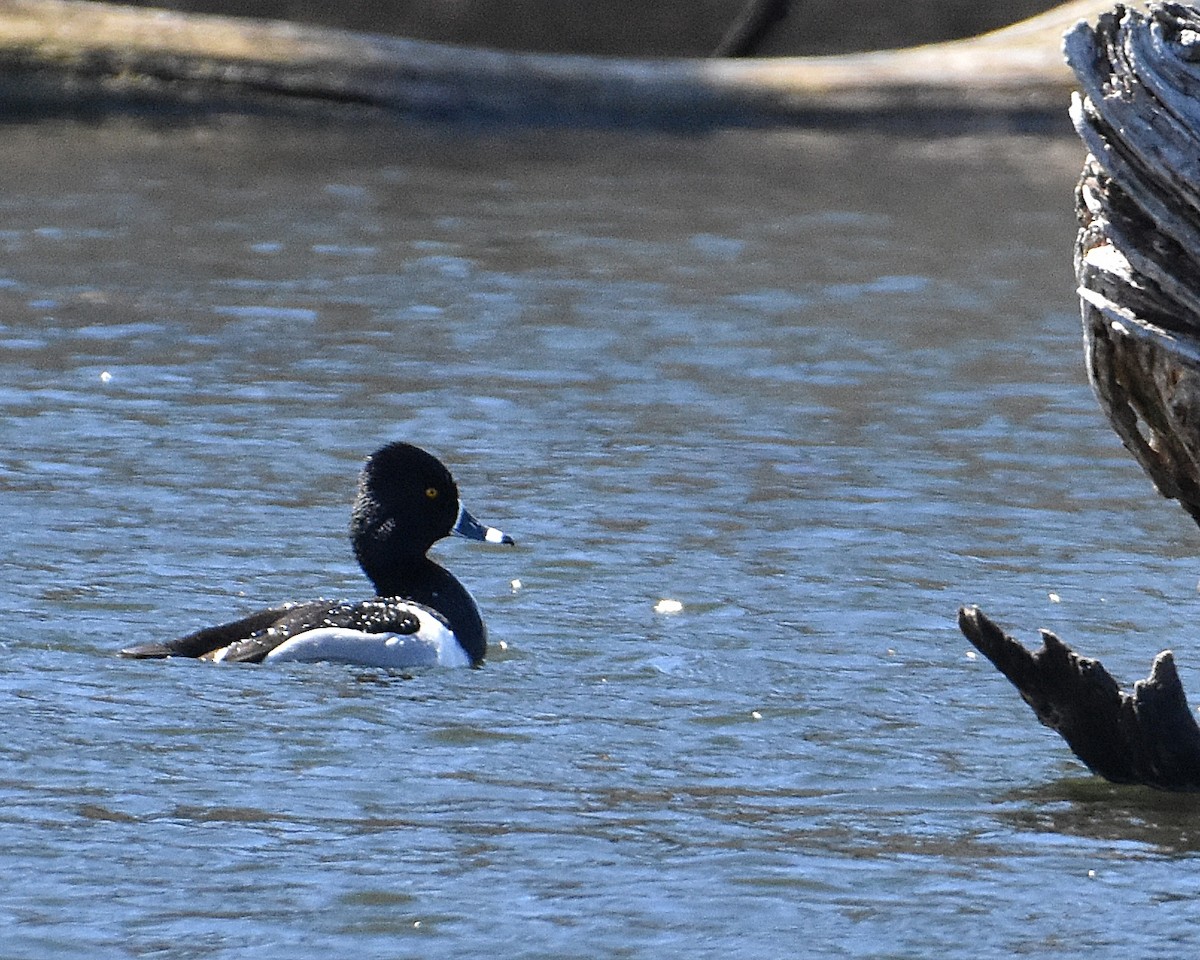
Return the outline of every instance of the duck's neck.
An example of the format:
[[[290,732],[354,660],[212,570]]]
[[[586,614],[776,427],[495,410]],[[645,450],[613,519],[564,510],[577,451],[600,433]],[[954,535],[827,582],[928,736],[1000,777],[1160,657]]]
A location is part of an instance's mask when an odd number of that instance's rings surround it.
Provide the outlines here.
[[[447,570],[426,556],[421,556],[390,567],[386,573],[375,574],[367,571],[375,586],[377,595],[381,597],[396,597],[416,602],[432,608],[446,618],[457,640],[474,662],[478,663],[486,655],[487,643],[486,629],[476,603],[464,586]]]

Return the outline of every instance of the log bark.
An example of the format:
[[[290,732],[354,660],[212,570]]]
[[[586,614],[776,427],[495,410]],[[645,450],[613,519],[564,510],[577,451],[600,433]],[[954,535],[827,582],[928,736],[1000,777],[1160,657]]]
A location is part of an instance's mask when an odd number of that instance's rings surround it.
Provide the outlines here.
[[[1145,12],[1118,5],[1092,25],[1080,24],[1065,36],[1066,57],[1081,86],[1070,109],[1073,122],[1089,153],[1077,188],[1078,231],[1075,256],[1088,375],[1095,393],[1113,428],[1163,496],[1177,500],[1192,519],[1200,524],[1200,10],[1177,3],[1151,3]],[[1043,723],[1058,731],[1088,768],[1110,780],[1172,790],[1200,790],[1200,735],[1168,650],[1156,657],[1150,676],[1125,694],[1099,662],[1079,656],[1046,630],[1042,650],[1032,654],[973,607],[960,611],[959,624],[965,635],[1015,685]]]
[[[1099,661],[1078,655],[1050,631],[1042,630],[1043,647],[1034,653],[1002,630],[974,606],[959,611],[959,625],[965,635],[1017,689],[1041,721],[1063,737],[1077,757],[1095,773],[1111,781],[1177,791],[1200,791],[1200,729],[1192,716],[1170,651],[1161,652],[1154,660],[1149,677],[1135,683],[1132,695],[1123,691]]]
[[[362,105],[405,114],[460,115],[498,120],[577,122],[768,123],[808,122],[827,113],[880,113],[1058,111],[1072,83],[1057,46],[1062,29],[1108,5],[1106,0],[1076,0],[1022,23],[977,38],[898,51],[811,58],[648,60],[501,52],[273,22],[175,13],[74,0],[0,0],[0,103],[34,108],[74,103],[85,97],[161,102],[200,102],[240,97]]]
[[[1068,34],[1064,48],[1082,86],[1072,105],[1072,119],[1089,152],[1078,190],[1079,231],[1075,251],[1089,379],[1110,423],[1163,496],[1175,499],[1200,524],[1200,279],[1200,75],[1200,12],[1176,3],[1153,4],[1147,15],[1123,8],[1101,17],[1095,29],[1082,25]]]

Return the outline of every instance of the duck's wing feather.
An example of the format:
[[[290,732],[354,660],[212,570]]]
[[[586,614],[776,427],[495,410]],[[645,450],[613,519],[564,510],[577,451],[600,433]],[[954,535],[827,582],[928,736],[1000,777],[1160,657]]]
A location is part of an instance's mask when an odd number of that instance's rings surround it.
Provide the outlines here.
[[[415,611],[420,608],[409,602],[390,598],[355,602],[321,600],[295,606],[287,610],[273,622],[252,635],[227,644],[214,658],[224,662],[259,663],[273,650],[292,638],[311,631],[331,628],[351,630],[371,634],[389,633],[403,635],[415,634],[421,629],[421,622]],[[442,621],[432,610],[425,611]]]
[[[286,603],[281,605],[261,610],[234,621],[201,629],[182,637],[172,640],[139,644],[119,650],[119,656],[144,659],[158,659],[170,657],[200,658],[224,647],[262,632],[294,610],[311,605],[307,603]]]
[[[141,659],[175,657],[209,659],[224,662],[259,663],[274,649],[299,634],[323,628],[341,628],[373,633],[415,634],[421,629],[421,623],[416,611],[421,611],[445,625],[445,619],[429,608],[398,598],[376,598],[371,600],[356,602],[321,600],[285,604],[261,610],[234,621],[201,629],[174,640],[133,645],[120,651],[121,656]]]

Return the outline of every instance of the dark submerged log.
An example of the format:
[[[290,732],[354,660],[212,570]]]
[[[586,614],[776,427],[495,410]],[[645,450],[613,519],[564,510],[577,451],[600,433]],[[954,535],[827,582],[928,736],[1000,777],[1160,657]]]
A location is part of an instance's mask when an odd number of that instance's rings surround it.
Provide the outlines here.
[[[1135,683],[1132,695],[1123,691],[1099,661],[1077,655],[1052,632],[1042,629],[1043,647],[1034,653],[999,628],[975,606],[959,610],[959,625],[966,637],[1014,685],[1042,723],[1059,733],[1091,771],[1114,782],[1145,785],[1165,790],[1200,791],[1200,731],[1190,711],[1170,650],[1156,656],[1148,678]]]
[[[1200,10],[1177,3],[1152,3],[1145,12],[1118,6],[1094,25],[1079,24],[1065,36],[1065,53],[1081,87],[1070,109],[1073,122],[1089,152],[1077,190],[1078,231],[1075,252],[1088,378],[1113,428],[1164,497],[1175,499],[1200,524]],[[1110,780],[1172,790],[1200,790],[1200,735],[1168,650],[1156,657],[1150,676],[1124,694],[1099,662],[1079,656],[1046,630],[1043,649],[1032,654],[973,607],[959,613],[961,631],[1014,684],[1042,722],[1059,732],[1088,768]]]

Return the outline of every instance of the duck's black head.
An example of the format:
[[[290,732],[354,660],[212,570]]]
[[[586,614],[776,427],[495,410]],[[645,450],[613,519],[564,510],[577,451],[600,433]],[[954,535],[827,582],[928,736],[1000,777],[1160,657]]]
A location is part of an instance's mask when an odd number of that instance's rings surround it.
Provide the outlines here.
[[[355,554],[364,571],[380,591],[393,585],[398,571],[421,560],[434,542],[452,533],[479,540],[513,543],[511,538],[479,523],[461,506],[457,486],[449,470],[434,456],[411,444],[396,442],[383,447],[367,459],[360,473],[358,491],[352,512],[351,533]]]

